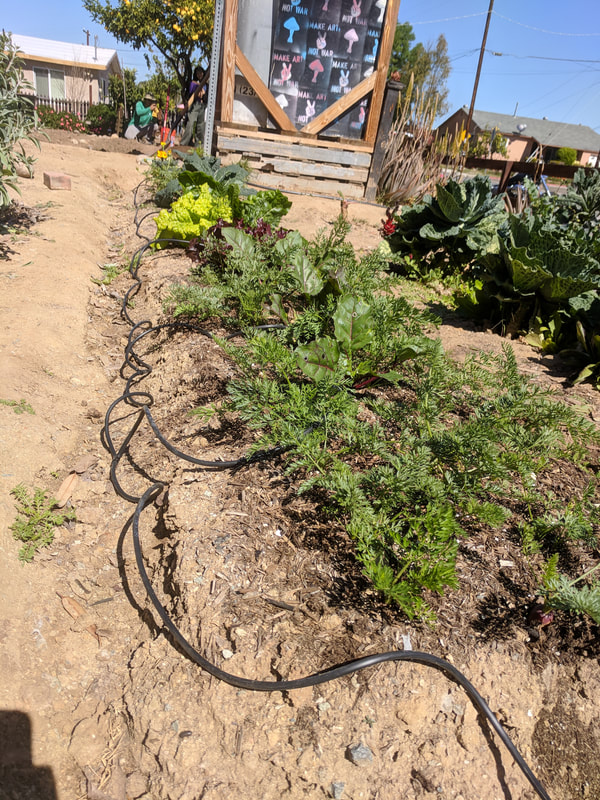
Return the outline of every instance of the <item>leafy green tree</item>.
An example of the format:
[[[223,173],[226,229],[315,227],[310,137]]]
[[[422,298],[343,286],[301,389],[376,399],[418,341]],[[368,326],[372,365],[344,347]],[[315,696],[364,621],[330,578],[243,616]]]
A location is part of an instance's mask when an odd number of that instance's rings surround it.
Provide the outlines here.
[[[26,168],[30,173],[34,159],[26,153],[23,143],[26,139],[33,142],[39,147],[39,142],[33,133],[35,126],[35,113],[32,102],[21,95],[29,91],[33,94],[33,87],[24,80],[22,71],[23,63],[17,56],[17,50],[12,42],[11,35],[3,30],[0,33],[0,213],[13,203],[8,189],[18,190],[17,182],[18,168]]]
[[[135,103],[143,97],[136,83],[136,70],[132,68],[124,68],[123,77],[114,74],[109,76],[109,96],[111,104],[116,108],[124,104],[124,92],[125,94],[126,104],[128,109],[132,108]]]
[[[416,38],[410,23],[406,22],[397,25],[394,37],[390,67],[391,73],[398,73],[399,79],[407,86],[412,72],[414,76],[414,87],[419,90],[419,94],[425,102],[437,102],[438,116],[446,113],[449,107],[447,102],[448,90],[446,83],[450,73],[450,62],[448,56],[446,37],[440,35],[435,45],[431,44],[425,46],[421,43],[412,44]]]
[[[499,133],[486,130],[477,135],[475,139],[470,144],[468,154],[471,156],[485,158],[497,153],[505,157],[508,155],[507,144],[507,139]]]
[[[185,95],[193,74],[195,64],[208,58],[210,54],[214,13],[214,0],[118,0],[102,2],[98,0],[83,0],[83,5],[95,21],[100,24],[119,41],[131,45],[135,49],[147,48],[161,55],[169,69],[175,74],[181,93]]]

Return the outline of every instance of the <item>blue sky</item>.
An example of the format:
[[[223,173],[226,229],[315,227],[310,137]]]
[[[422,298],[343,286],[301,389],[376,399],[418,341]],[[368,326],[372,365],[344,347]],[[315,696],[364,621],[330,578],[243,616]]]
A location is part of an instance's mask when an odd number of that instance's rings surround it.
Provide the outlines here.
[[[94,36],[98,37],[98,46],[117,50],[121,65],[136,69],[138,79],[143,79],[147,72],[143,51],[137,51],[115,40],[101,25],[94,22],[83,6],[81,0],[12,0],[3,0],[0,15],[0,27],[12,33],[81,44],[86,44],[86,35],[83,30],[90,30],[90,44],[94,45]]]
[[[588,125],[600,132],[600,2],[596,0],[495,0],[487,40],[475,105],[476,109],[513,115],[516,106],[518,115],[540,118],[545,116],[554,121]],[[452,72],[448,82],[451,113],[464,105],[470,105],[489,4],[489,0],[463,0],[453,3],[442,0],[401,0],[399,22],[411,22],[417,41],[433,44],[442,32],[447,40]]]
[[[477,109],[512,114],[516,107],[519,115],[587,125],[600,133],[600,0],[495,0],[476,102]],[[489,0],[463,0],[453,3],[443,0],[401,0],[399,22],[411,22],[418,42],[434,43],[442,32],[447,39],[452,72],[448,82],[451,111],[470,104]],[[117,49],[122,65],[138,69],[138,80],[145,76],[146,70],[143,54],[116,42],[100,25],[95,24],[78,0],[24,0],[10,3],[5,0],[0,17],[0,27],[16,33],[85,44],[84,28],[90,31],[90,43],[98,36],[98,46]]]

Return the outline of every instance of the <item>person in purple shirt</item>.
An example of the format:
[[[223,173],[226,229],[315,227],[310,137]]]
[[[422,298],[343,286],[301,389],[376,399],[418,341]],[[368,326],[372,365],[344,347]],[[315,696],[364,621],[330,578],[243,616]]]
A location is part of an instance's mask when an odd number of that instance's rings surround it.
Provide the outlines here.
[[[205,73],[199,66],[194,70],[193,79],[190,83],[188,94],[188,120],[180,142],[180,146],[188,146],[197,143],[201,145],[204,137],[205,111]]]

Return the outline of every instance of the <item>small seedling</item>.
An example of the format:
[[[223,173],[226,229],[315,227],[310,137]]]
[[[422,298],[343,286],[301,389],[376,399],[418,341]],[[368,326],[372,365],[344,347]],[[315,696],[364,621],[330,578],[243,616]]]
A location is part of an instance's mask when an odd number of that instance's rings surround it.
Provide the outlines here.
[[[30,562],[39,548],[48,546],[53,541],[55,528],[61,526],[66,521],[77,519],[74,509],[62,513],[56,510],[56,501],[43,490],[38,488],[34,489],[33,498],[22,483],[10,491],[17,501],[17,518],[10,528],[15,539],[24,543],[18,554],[19,560],[23,562]]]
[[[600,568],[600,562],[575,579],[571,579],[558,571],[558,554],[554,554],[549,560],[546,565],[542,581],[542,593],[544,597],[544,611],[555,610],[564,610],[578,614],[586,614],[593,619],[596,624],[600,624],[600,583],[596,581],[590,584],[585,583],[580,586],[575,585],[586,580]]]
[[[99,278],[91,277],[92,282],[98,285],[110,285],[115,278],[126,270],[126,265],[114,262],[99,265],[103,273],[103,277]]]
[[[34,408],[23,399],[19,401],[0,399],[0,405],[11,407],[16,414],[20,414],[27,413],[33,415],[35,414]]]

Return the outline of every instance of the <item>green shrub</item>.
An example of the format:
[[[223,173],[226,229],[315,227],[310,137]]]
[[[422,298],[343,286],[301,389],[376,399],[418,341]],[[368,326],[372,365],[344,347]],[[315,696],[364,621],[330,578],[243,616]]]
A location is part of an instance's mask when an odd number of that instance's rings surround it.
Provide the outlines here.
[[[577,152],[573,148],[563,147],[558,149],[556,156],[557,160],[568,166],[572,166],[576,162],[577,158]]]
[[[41,105],[37,107],[38,119],[41,127],[51,129],[60,129],[80,133],[85,133],[86,129],[80,118],[77,114],[67,111],[57,111],[50,107],[45,105]]]
[[[18,191],[17,182],[17,166],[24,166],[31,172],[34,159],[26,154],[23,144],[24,139],[33,142],[39,147],[39,142],[33,133],[35,126],[35,113],[32,102],[23,95],[33,87],[22,78],[22,61],[18,58],[16,49],[13,45],[10,35],[0,30],[0,210],[11,205],[12,200],[8,192],[9,188]]]
[[[85,125],[88,132],[97,135],[109,135],[116,131],[116,119],[117,117],[116,110],[110,106],[105,104],[97,104],[90,106],[85,119]]]

